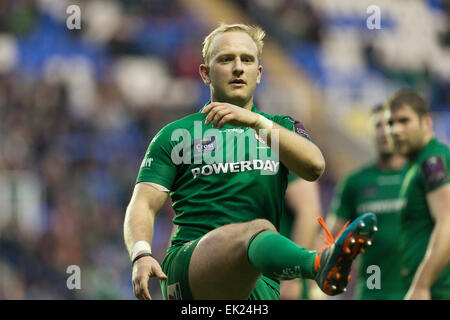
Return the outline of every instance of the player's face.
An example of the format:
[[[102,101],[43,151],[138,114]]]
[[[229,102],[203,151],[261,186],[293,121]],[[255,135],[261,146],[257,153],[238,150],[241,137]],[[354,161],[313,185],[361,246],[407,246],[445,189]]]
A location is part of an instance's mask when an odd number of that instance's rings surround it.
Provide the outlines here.
[[[420,118],[409,105],[405,105],[391,112],[389,116],[389,126],[395,145],[396,150],[402,155],[409,157],[419,152],[424,147],[424,138],[427,132],[427,124],[424,117]]]
[[[244,106],[252,99],[256,85],[260,83],[262,68],[259,64],[256,44],[250,36],[244,32],[236,31],[224,33],[215,37],[212,44],[212,50],[210,67],[205,82],[211,85],[212,96],[214,101],[227,102],[237,105]]]
[[[387,115],[384,111],[380,111],[373,114],[372,119],[374,128],[375,144],[376,149],[378,154],[382,156],[391,156],[394,152],[394,146],[392,138],[389,134],[387,120],[388,122]]]

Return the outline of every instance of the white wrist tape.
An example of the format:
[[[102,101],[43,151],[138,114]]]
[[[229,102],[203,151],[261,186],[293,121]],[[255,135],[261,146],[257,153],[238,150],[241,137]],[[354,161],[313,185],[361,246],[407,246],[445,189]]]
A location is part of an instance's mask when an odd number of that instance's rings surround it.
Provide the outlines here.
[[[254,127],[254,131],[255,130],[257,135],[259,136],[259,130],[266,130],[267,135],[266,138],[267,140],[267,136],[270,135],[271,131],[271,130],[273,127],[273,122],[270,120],[259,114],[258,113],[259,118]]]
[[[255,125],[255,129],[265,129],[270,130],[273,126],[273,122],[260,114],[258,114],[259,118]]]
[[[131,259],[133,260],[140,251],[149,251],[151,254],[151,247],[149,243],[145,241],[139,241],[135,243],[132,250],[132,255]]]

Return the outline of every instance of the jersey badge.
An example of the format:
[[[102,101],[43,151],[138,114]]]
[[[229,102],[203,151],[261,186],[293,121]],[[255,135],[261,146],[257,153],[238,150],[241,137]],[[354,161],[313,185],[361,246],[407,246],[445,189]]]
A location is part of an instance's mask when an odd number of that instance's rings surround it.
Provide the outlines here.
[[[439,156],[433,156],[424,161],[421,168],[424,179],[425,177],[425,182],[428,186],[432,187],[441,183],[446,179],[448,175],[448,171],[443,158]]]

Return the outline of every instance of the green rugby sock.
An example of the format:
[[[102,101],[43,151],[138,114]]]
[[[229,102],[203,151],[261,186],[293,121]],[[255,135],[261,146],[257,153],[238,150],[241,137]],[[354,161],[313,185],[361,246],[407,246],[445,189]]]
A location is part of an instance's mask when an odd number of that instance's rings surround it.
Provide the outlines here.
[[[299,246],[289,239],[268,229],[263,229],[254,234],[250,239],[247,245],[247,253],[249,261],[252,265],[266,276],[280,280],[284,280],[298,278],[314,279],[315,274],[314,267],[314,263],[316,252],[307,250]]]

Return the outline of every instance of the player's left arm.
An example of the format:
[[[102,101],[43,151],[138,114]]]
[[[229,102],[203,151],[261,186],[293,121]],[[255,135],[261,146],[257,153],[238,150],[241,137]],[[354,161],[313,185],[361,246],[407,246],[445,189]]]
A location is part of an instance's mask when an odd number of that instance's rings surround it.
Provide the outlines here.
[[[406,299],[431,299],[430,289],[441,273],[450,261],[450,183],[448,183],[428,193],[426,197],[431,214],[435,222],[435,225],[430,238],[425,255],[416,273],[411,286],[406,296]]]
[[[315,181],[321,176],[325,169],[325,160],[319,148],[307,139],[254,112],[248,110],[231,104],[218,102],[214,102],[206,106],[202,111],[203,114],[208,114],[206,118],[206,125],[213,121],[213,127],[222,128],[226,123],[235,126],[245,126],[255,129],[259,134],[259,130],[267,130],[267,144],[273,148],[276,140],[272,141],[272,137],[277,137],[278,147],[278,155],[281,161],[292,171],[300,177],[309,181]]]

